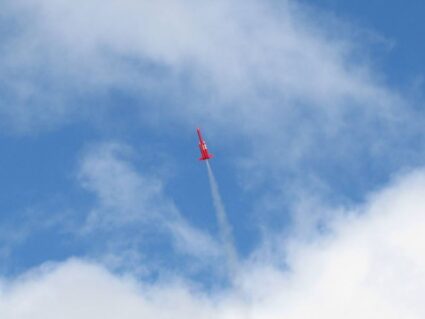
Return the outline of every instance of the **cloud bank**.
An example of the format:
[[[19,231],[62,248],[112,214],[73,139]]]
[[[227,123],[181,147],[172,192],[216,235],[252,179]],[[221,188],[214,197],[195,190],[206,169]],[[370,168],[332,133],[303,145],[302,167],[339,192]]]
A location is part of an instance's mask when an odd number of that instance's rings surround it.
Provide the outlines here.
[[[239,271],[237,285],[228,288],[209,292],[202,291],[194,284],[178,276],[163,278],[153,283],[145,283],[128,274],[119,276],[109,272],[101,265],[75,259],[57,264],[46,264],[15,279],[3,279],[0,287],[0,316],[5,319],[44,318],[115,318],[120,315],[129,318],[286,318],[294,319],[305,318],[422,318],[425,314],[422,298],[425,292],[425,255],[423,251],[425,219],[425,171],[417,171],[397,180],[387,188],[370,196],[367,202],[350,210],[342,211],[326,222],[331,232],[317,235],[314,241],[301,241],[283,242],[287,253],[277,252],[273,260],[279,259],[285,266],[280,268],[260,250],[242,265]]]

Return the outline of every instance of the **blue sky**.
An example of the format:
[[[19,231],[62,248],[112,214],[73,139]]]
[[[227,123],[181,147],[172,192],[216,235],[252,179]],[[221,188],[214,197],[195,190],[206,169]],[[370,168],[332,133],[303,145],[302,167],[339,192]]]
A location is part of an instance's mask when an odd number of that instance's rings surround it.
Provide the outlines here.
[[[384,73],[387,80],[397,86],[405,88],[414,81],[423,78],[424,64],[421,58],[425,50],[424,45],[419,39],[424,27],[422,19],[422,13],[424,9],[424,4],[419,1],[411,1],[407,3],[400,1],[361,1],[351,2],[327,0],[306,2],[316,6],[362,28],[372,31],[385,38],[389,43],[389,48],[381,47],[380,55],[373,58],[380,70]]]
[[[425,160],[424,65],[425,47],[421,38],[425,27],[423,2],[307,0],[301,1],[134,1],[98,1],[6,0],[0,14],[0,151],[2,158],[0,171],[0,317],[4,318],[41,318],[68,310],[67,316],[85,318],[114,318],[114,309],[127,309],[129,318],[148,316],[168,318],[182,301],[183,305],[174,315],[189,319],[201,309],[204,318],[245,318],[248,312],[252,318],[304,318],[312,313],[321,318],[336,318],[347,311],[355,316],[382,318],[423,317],[425,310],[404,288],[408,286],[420,296],[425,286],[423,242],[425,183],[423,168]],[[196,126],[201,128],[215,159],[211,161],[239,257],[237,271],[229,271],[210,192],[205,164],[198,161]],[[85,308],[85,293],[100,286],[111,292],[88,297],[98,309]],[[45,303],[38,291],[62,300],[53,306]],[[72,305],[81,305],[81,312],[74,312]],[[322,296],[336,304],[328,307]],[[304,265],[315,265],[315,273]],[[300,299],[308,305],[300,310]],[[388,290],[400,291],[386,296]]]

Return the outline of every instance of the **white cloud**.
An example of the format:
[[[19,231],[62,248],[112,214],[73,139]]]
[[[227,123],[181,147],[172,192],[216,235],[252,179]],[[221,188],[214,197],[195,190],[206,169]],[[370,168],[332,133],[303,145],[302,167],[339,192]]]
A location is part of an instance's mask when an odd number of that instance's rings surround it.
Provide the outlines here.
[[[358,65],[359,69],[350,68],[350,50],[353,45],[344,39],[337,40],[331,38],[326,25],[320,25],[315,21],[306,21],[311,17],[294,2],[285,1],[277,5],[255,1],[209,1],[201,3],[189,0],[151,2],[128,0],[121,2],[92,0],[71,2],[45,0],[19,1],[18,8],[34,10],[29,21],[44,38],[36,40],[51,43],[53,52],[65,50],[67,55],[50,58],[61,67],[78,74],[81,80],[93,80],[92,86],[110,79],[124,80],[122,72],[127,70],[114,69],[119,63],[119,58],[131,57],[179,71],[188,69],[202,76],[206,86],[210,83],[226,96],[237,96],[241,92],[258,96],[261,87],[278,89],[280,95],[294,97],[306,97],[316,104],[319,99],[327,102],[346,97],[365,99],[375,97],[378,104],[386,102],[378,100],[392,95],[376,85],[366,66]],[[141,77],[155,79],[155,72],[142,72]],[[103,61],[108,60],[108,52],[115,63],[108,67]],[[98,72],[93,74],[87,72],[86,67],[93,68]],[[42,55],[45,51],[36,51]],[[69,70],[76,65],[76,70]]]
[[[162,183],[159,178],[140,173],[131,163],[132,153],[131,147],[114,142],[92,145],[82,157],[79,175],[79,179],[83,187],[96,195],[96,202],[93,208],[89,213],[81,229],[83,236],[98,232],[105,232],[112,235],[114,244],[119,252],[124,249],[116,242],[118,240],[128,244],[133,242],[140,243],[152,241],[151,236],[158,237],[165,234],[171,237],[172,244],[178,251],[196,257],[205,258],[218,257],[219,251],[216,243],[209,234],[193,226],[182,216],[173,202],[168,198],[164,192]]]
[[[167,201],[162,201],[162,185],[159,179],[140,176],[137,172],[130,164],[128,160],[131,150],[127,147],[118,143],[103,143],[105,144],[96,145],[84,155],[80,166],[79,179],[83,187],[90,191],[95,192],[99,200],[101,206],[99,210],[93,210],[88,218],[86,227],[90,228],[95,227],[114,227],[129,223],[141,221],[149,222],[160,214],[173,215],[175,208]]]
[[[193,300],[188,291],[178,286],[174,287],[151,287],[138,284],[132,277],[117,277],[109,273],[100,267],[76,260],[72,260],[61,265],[39,270],[28,275],[12,285],[3,285],[0,304],[0,313],[3,318],[64,318],[115,318],[123,316],[127,318],[166,318],[178,313],[184,313],[190,317],[194,317],[197,313],[202,313],[203,308]],[[163,306],[165,311],[161,310]]]
[[[416,171],[396,181],[386,189],[371,196],[367,203],[340,214],[328,222],[331,231],[306,242],[298,239],[289,243],[281,242],[279,246],[286,246],[285,252],[279,251],[275,257],[285,263],[286,267],[279,267],[263,255],[245,262],[241,267],[236,285],[220,291],[204,292],[183,278],[164,278],[154,283],[142,283],[130,275],[116,275],[107,271],[100,265],[78,260],[70,260],[61,264],[44,266],[15,279],[3,279],[0,291],[0,316],[5,319],[44,318],[114,318],[118,317],[135,318],[286,318],[292,319],[311,318],[383,318],[387,319],[412,318],[424,318],[425,308],[422,297],[425,292],[425,255],[424,251],[425,203],[425,171]]]
[[[155,2],[127,0],[117,3],[113,1],[72,1],[31,0],[8,5],[18,12],[24,11],[26,19],[17,19],[22,25],[20,37],[9,46],[3,68],[28,69],[37,76],[37,70],[42,62],[48,76],[53,77],[57,75],[77,91],[115,86],[142,87],[147,95],[176,87],[188,86],[192,88],[192,97],[202,92],[204,105],[190,105],[187,112],[212,116],[214,121],[225,121],[223,115],[245,119],[246,130],[265,128],[252,111],[261,111],[268,123],[277,113],[281,124],[281,112],[293,114],[297,104],[310,104],[326,112],[338,113],[354,104],[365,113],[388,112],[387,107],[400,100],[397,95],[378,83],[366,64],[352,60],[355,45],[347,31],[335,37],[334,24],[327,25],[313,15],[317,13],[290,0],[278,3],[253,1],[207,1],[202,3],[190,0],[160,1]],[[182,110],[181,105],[167,105],[168,108]],[[58,108],[48,109],[46,104],[44,114]],[[9,78],[8,83],[16,83],[13,78]],[[167,91],[173,96],[177,92]]]
[[[16,37],[5,39],[4,54],[0,66],[2,81],[8,89],[0,105],[0,112],[21,131],[87,118],[97,121],[114,101],[105,97],[110,89],[118,90],[140,102],[140,117],[147,122],[153,118],[176,125],[196,125],[202,122],[223,146],[233,146],[237,141],[244,150],[239,167],[245,170],[243,185],[255,185],[262,178],[282,176],[281,172],[291,172],[292,176],[310,176],[321,179],[323,183],[335,166],[349,167],[353,179],[362,179],[366,174],[365,162],[357,159],[367,158],[383,176],[397,167],[412,163],[422,152],[422,147],[411,148],[412,143],[424,143],[415,136],[423,131],[423,115],[412,110],[401,92],[386,85],[384,76],[375,70],[368,60],[366,32],[295,1],[199,1],[185,0],[161,1],[81,1],[21,0],[7,3],[5,7],[18,25]],[[127,108],[119,102],[118,109]],[[414,155],[405,156],[406,149]]]

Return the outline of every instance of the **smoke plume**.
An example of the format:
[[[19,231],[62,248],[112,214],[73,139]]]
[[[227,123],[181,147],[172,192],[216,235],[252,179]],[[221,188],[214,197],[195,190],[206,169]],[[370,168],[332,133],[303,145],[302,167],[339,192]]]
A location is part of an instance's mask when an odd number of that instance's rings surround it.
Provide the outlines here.
[[[233,239],[232,228],[228,221],[226,211],[221,198],[217,182],[214,176],[212,169],[208,160],[204,162],[206,162],[208,173],[209,180],[214,207],[218,224],[220,239],[223,243],[227,260],[228,266],[228,270],[230,275],[234,274],[237,268],[238,258]]]

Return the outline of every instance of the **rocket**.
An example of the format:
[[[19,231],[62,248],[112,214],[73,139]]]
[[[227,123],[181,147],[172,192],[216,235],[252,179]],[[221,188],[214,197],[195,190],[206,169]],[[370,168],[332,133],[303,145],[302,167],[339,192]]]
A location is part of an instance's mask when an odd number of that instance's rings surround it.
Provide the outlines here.
[[[209,153],[207,147],[206,143],[203,139],[199,128],[197,128],[197,132],[199,140],[199,147],[201,154],[201,158],[200,156],[199,160],[207,160],[212,158],[213,156],[213,155]]]

